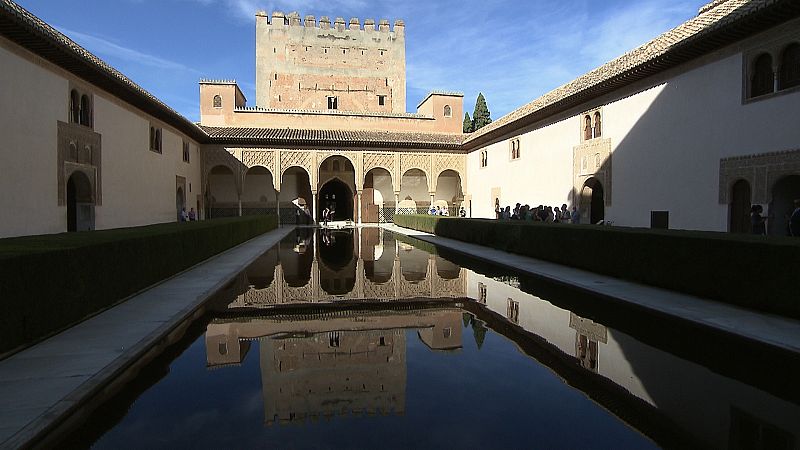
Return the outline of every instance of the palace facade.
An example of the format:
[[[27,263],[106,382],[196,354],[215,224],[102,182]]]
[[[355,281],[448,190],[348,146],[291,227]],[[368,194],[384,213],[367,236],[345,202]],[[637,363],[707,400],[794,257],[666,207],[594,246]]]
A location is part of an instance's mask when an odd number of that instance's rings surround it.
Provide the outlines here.
[[[427,210],[433,203],[454,213],[462,206],[470,217],[494,217],[496,207],[516,204],[578,206],[585,222],[612,222],[616,225],[747,232],[750,204],[762,204],[768,214],[770,234],[785,234],[785,217],[800,192],[800,6],[792,0],[717,0],[702,7],[696,17],[608,63],[552,91],[471,134],[462,134],[463,96],[456,92],[433,91],[410,113],[406,112],[405,24],[401,21],[316,18],[278,12],[256,14],[256,95],[250,106],[234,80],[205,79],[200,81],[200,123],[192,123],[114,69],[12,1],[0,0],[0,101],[12,107],[3,110],[0,185],[8,195],[0,197],[0,206],[8,213],[0,228],[0,237],[131,226],[177,220],[179,210],[194,208],[202,218],[277,212],[286,223],[320,220],[323,208],[335,209],[335,219],[364,223],[391,221],[394,214]]]

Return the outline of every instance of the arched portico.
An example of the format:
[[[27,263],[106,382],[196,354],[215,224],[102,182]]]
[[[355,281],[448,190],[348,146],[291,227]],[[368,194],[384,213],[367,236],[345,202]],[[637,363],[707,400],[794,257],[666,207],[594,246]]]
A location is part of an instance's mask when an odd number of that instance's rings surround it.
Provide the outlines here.
[[[368,223],[389,222],[393,216],[396,206],[396,200],[394,194],[394,189],[391,175],[389,171],[381,167],[371,168],[365,175],[363,192],[362,197],[362,221]]]
[[[231,168],[226,165],[218,165],[211,168],[207,175],[206,202],[206,209],[209,213],[209,218],[231,217],[240,215],[239,202],[239,192],[236,181],[236,176]]]
[[[458,210],[463,200],[462,178],[459,173],[452,169],[448,169],[442,171],[437,177],[435,190],[434,203],[438,206],[448,209],[449,215],[454,216],[458,216]]]
[[[729,231],[733,233],[748,233],[750,230],[750,220],[749,215],[751,204],[751,187],[749,182],[744,179],[740,179],[733,184],[731,189],[731,193],[729,209]]]
[[[318,195],[317,210],[317,217],[322,218],[322,212],[326,207],[334,211],[333,220],[347,220],[360,221],[360,208],[361,192],[357,190],[355,168],[350,158],[342,155],[334,155],[326,158],[320,163],[319,168],[317,189]]]
[[[258,165],[248,168],[244,175],[242,194],[242,215],[266,214],[275,213],[277,208],[278,192],[275,188],[273,181],[273,176],[270,170],[263,166]]]
[[[311,185],[309,173],[304,167],[292,166],[283,171],[281,178],[281,185],[278,197],[278,206],[281,223],[288,224],[294,224],[305,223],[309,220],[311,210],[310,201],[312,197]]]
[[[431,204],[432,196],[429,191],[429,185],[426,173],[420,169],[413,168],[406,171],[402,176],[399,196],[401,200],[399,212],[407,214],[421,213],[425,213]],[[413,203],[415,210],[411,210],[409,204]]]

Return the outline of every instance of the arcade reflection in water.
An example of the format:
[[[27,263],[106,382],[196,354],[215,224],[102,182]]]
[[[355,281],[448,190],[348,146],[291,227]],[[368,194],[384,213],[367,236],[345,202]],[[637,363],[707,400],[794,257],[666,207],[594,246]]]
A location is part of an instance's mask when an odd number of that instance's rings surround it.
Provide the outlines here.
[[[371,299],[390,300],[401,298],[456,298],[465,296],[467,286],[465,270],[444,259],[394,239],[391,233],[377,227],[365,227],[360,229],[322,230],[316,231],[306,228],[298,228],[291,239],[283,241],[262,255],[244,272],[239,275],[231,286],[221,294],[225,298],[224,309],[266,307],[283,304],[329,302],[339,300]]]

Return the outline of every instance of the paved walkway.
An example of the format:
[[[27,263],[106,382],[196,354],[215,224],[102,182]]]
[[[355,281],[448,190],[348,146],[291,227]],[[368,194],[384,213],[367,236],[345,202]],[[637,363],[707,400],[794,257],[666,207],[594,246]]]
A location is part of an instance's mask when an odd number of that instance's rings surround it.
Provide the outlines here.
[[[106,311],[36,345],[0,361],[0,448],[18,448],[51,428],[123,371],[194,313],[214,293],[232,279],[260,255],[292,231],[294,227],[285,227],[269,232],[222,253],[155,286]]]
[[[393,225],[382,225],[387,230],[412,237],[471,256],[560,283],[570,284],[591,292],[612,297],[621,301],[693,322],[708,327],[800,354],[800,321],[745,309],[689,295],[627,281],[502,251]]]

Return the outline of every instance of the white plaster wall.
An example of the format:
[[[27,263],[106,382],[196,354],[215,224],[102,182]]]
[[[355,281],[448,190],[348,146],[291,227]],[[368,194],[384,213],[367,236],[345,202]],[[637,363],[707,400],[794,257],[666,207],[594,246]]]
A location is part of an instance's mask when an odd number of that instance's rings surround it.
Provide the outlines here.
[[[155,223],[176,221],[176,176],[186,177],[186,208],[196,207],[196,197],[201,192],[200,171],[200,159],[195,142],[190,143],[190,164],[182,161],[184,137],[158,121],[152,121],[153,125],[162,127],[162,154],[149,150],[149,136],[150,118],[137,110],[121,105],[118,101],[103,94],[94,94],[94,130],[102,135],[103,205],[96,208],[96,229],[102,229],[142,225]]]
[[[467,157],[468,192],[472,199],[472,217],[494,218],[494,200],[491,195],[493,188],[500,188],[500,207],[511,206],[512,210],[516,203],[528,204],[533,207],[541,204],[553,206],[569,203],[569,197],[572,187],[572,157],[573,147],[579,143],[579,120],[577,116],[536,130],[512,136],[505,140],[493,144],[482,149],[488,151],[488,163],[486,167],[480,168],[480,150],[471,152]],[[512,138],[520,138],[520,158],[511,161],[509,141]]]
[[[0,222],[0,237],[61,232],[66,230],[66,207],[58,207],[57,160],[57,120],[66,121],[68,106],[68,80],[10,52],[7,47],[12,45],[0,37],[0,104],[4,105],[0,110],[0,190],[0,210],[3,218]]]
[[[719,205],[719,159],[734,156],[788,150],[800,147],[800,91],[743,104],[742,50],[728,48],[697,62],[663,75],[660,81],[653,80],[614,94],[602,104],[587,104],[575,110],[581,111],[603,106],[603,138],[612,140],[612,204],[606,207],[606,218],[617,225],[649,227],[651,210],[669,210],[670,228],[727,231],[728,205]],[[473,217],[495,217],[491,189],[499,186],[501,206],[514,206],[515,202],[551,205],[570,204],[568,194],[572,188],[572,148],[580,143],[580,112],[567,119],[521,133],[521,158],[511,162],[509,155],[509,138],[472,152],[466,157]],[[479,168],[481,150],[488,150],[488,167]],[[758,47],[759,37],[743,46]]]

